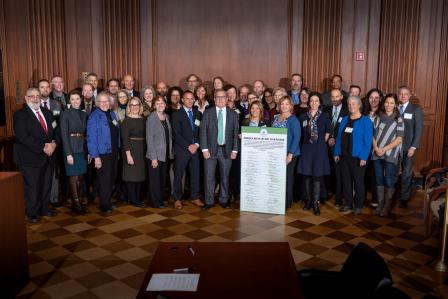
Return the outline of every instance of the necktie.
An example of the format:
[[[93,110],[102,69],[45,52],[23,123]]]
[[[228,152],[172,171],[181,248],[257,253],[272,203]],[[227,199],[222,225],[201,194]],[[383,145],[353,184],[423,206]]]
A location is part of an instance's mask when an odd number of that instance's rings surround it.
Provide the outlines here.
[[[48,130],[44,120],[41,114],[37,111],[36,113],[37,115],[42,128],[43,128],[46,134],[48,134]]]
[[[336,127],[335,126],[337,119],[337,108],[335,107],[333,112],[332,119],[332,127]]]
[[[193,114],[191,110],[188,110],[188,116],[190,124],[193,134],[193,144],[194,142],[194,129]]]
[[[88,103],[86,105],[86,111],[87,115],[90,115],[91,109],[91,105],[92,104]]]
[[[404,111],[404,106],[402,105],[400,105],[399,109],[401,117],[402,115],[403,117]]]
[[[224,123],[222,109],[219,109],[218,118],[218,135],[217,139],[218,145],[223,145],[224,141],[224,128],[223,121]]]
[[[49,109],[48,105],[48,101],[43,101],[43,103],[42,107],[44,107],[48,109]]]

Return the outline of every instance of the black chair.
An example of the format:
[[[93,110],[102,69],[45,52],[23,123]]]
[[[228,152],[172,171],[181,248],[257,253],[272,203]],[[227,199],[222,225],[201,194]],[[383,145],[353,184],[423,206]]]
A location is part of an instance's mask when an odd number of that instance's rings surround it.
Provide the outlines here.
[[[305,299],[318,298],[382,298],[377,296],[382,292],[392,291],[392,278],[387,265],[379,254],[365,243],[358,243],[352,250],[340,272],[309,269],[298,271],[299,278],[303,291]]]

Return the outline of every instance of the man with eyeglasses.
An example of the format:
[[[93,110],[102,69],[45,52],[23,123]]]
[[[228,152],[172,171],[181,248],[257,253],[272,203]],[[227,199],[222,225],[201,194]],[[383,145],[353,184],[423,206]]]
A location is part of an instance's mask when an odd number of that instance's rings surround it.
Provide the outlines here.
[[[26,92],[25,100],[26,104],[19,110],[14,113],[13,120],[13,126],[15,135],[14,152],[14,160],[23,174],[24,180],[24,193],[25,197],[26,213],[30,222],[35,223],[39,222],[41,216],[45,216],[52,217],[56,215],[55,211],[48,208],[52,183],[54,152],[56,148],[55,134],[56,122],[51,112],[47,109],[41,108],[41,95],[38,88],[29,88]]]
[[[220,180],[220,191],[219,202],[222,207],[227,209],[231,207],[229,201],[229,175],[233,160],[237,158],[238,148],[239,120],[236,112],[226,107],[228,98],[226,92],[222,89],[217,89],[214,93],[215,107],[205,110],[200,127],[200,145],[204,159],[205,187],[205,204],[202,210],[207,210],[214,206],[215,175],[217,163],[218,164]]]

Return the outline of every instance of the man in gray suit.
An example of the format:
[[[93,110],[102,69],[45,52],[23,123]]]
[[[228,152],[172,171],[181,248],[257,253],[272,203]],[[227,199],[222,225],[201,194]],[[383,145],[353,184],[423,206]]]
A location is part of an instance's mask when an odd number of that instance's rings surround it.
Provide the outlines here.
[[[232,163],[232,160],[236,159],[238,152],[239,119],[236,112],[226,107],[227,101],[227,93],[222,89],[218,89],[214,91],[214,96],[216,107],[205,110],[200,127],[200,145],[204,158],[205,186],[205,204],[202,210],[207,210],[214,206],[215,177],[216,167],[217,163],[219,167],[220,183],[220,192],[219,203],[224,208],[230,208],[229,199],[229,175]]]
[[[409,88],[405,86],[401,86],[398,93],[400,105],[398,106],[400,114],[404,121],[405,128],[402,146],[402,166],[401,187],[400,202],[399,206],[402,208],[406,208],[411,194],[411,185],[413,165],[415,158],[415,152],[420,143],[423,126],[423,114],[422,110],[419,106],[414,104],[409,101],[411,94]]]

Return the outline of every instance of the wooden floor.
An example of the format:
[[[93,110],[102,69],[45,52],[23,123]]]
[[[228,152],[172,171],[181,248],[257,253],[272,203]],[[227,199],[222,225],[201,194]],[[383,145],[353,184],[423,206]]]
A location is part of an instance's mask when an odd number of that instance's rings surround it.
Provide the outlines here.
[[[91,212],[84,216],[73,216],[66,207],[59,208],[59,215],[53,219],[45,218],[40,224],[27,224],[31,280],[17,298],[134,298],[159,241],[211,242],[218,241],[238,242],[253,241],[288,241],[298,269],[313,268],[339,270],[353,245],[361,241],[375,248],[387,262],[392,273],[395,285],[413,298],[448,298],[448,275],[434,271],[428,264],[437,256],[438,233],[429,238],[425,238],[421,211],[422,195],[416,194],[407,209],[395,208],[389,218],[375,217],[369,208],[365,208],[363,214],[356,217],[352,215],[342,216],[331,202],[322,207],[322,215],[318,217],[309,212],[304,212],[299,204],[294,204],[285,216],[241,212],[237,209],[227,210],[217,207],[205,212],[188,203],[181,212],[170,207],[164,210],[148,208],[138,208],[128,205],[119,206],[108,216],[102,215],[95,206],[90,205]]]

